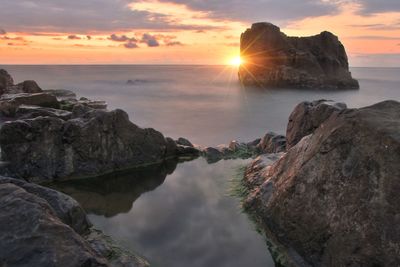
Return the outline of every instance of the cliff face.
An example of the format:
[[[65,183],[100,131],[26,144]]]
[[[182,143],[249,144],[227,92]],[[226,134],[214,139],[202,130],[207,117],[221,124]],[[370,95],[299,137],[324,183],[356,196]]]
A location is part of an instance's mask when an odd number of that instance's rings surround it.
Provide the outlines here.
[[[255,23],[251,28],[246,30],[241,36],[241,56],[244,62],[239,70],[239,78],[244,85],[254,85],[268,87],[322,88],[329,89],[355,89],[359,88],[358,80],[353,79],[349,71],[348,60],[344,47],[337,37],[331,33],[326,31],[314,36],[306,37],[289,37],[280,31],[280,28],[270,23]]]

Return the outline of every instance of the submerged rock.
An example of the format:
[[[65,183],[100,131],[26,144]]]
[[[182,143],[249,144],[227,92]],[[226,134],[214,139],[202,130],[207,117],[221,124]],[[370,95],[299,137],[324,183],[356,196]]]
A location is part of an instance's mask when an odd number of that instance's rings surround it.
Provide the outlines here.
[[[243,84],[270,87],[318,88],[335,89],[355,89],[359,88],[358,80],[353,79],[349,71],[348,60],[344,47],[337,37],[331,33],[326,31],[314,36],[306,37],[289,37],[280,31],[280,28],[270,23],[255,23],[241,35],[241,56],[244,62],[239,69],[239,78]]]
[[[286,249],[284,253],[289,260],[285,265],[302,266],[400,266],[400,198],[398,193],[400,189],[400,103],[395,101],[386,101],[368,107],[357,109],[344,109],[340,112],[333,112],[312,134],[305,137],[288,151],[281,159],[269,166],[263,165],[260,159],[247,166],[244,181],[250,192],[244,204],[245,209],[255,216],[260,225],[270,234],[269,238],[283,245]],[[314,115],[310,113],[310,120]]]

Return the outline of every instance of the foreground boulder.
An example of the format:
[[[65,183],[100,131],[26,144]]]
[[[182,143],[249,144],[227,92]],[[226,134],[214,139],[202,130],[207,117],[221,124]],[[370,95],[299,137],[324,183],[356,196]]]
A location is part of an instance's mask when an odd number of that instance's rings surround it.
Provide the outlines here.
[[[60,266],[69,266],[73,267],[82,266],[110,266],[141,267],[148,265],[146,261],[136,256],[132,256],[128,253],[114,253],[124,251],[118,248],[100,232],[92,229],[83,210],[76,201],[66,195],[50,189],[11,178],[0,177],[0,206],[2,211],[0,215],[0,266],[41,266],[45,267]]]
[[[250,192],[244,203],[245,209],[253,215],[273,243],[283,245],[286,249],[280,251],[282,263],[288,266],[400,266],[400,260],[400,134],[400,103],[395,101],[386,101],[368,107],[357,109],[345,109],[340,112],[335,112],[310,135],[305,137],[288,151],[281,159],[268,167],[260,158],[247,167],[244,182]]]
[[[342,103],[338,103],[333,101],[327,100],[318,100],[311,102],[303,102],[297,105],[292,112],[289,117],[289,122],[288,122],[286,135],[287,143],[288,148],[292,147],[300,141],[303,137],[308,135],[312,133],[325,121],[333,114],[331,113],[339,112],[347,108],[346,104]]]
[[[85,176],[95,176],[114,171],[147,164],[159,163],[169,156],[176,156],[176,147],[172,147],[173,151],[169,151],[170,147],[162,134],[154,129],[142,129],[130,122],[127,114],[121,110],[108,111],[88,109],[77,107],[73,110],[70,119],[49,116],[6,122],[0,130],[0,145],[2,152],[2,160],[8,162],[6,173],[11,176],[38,182]]]
[[[241,56],[244,62],[239,70],[239,78],[243,84],[270,87],[318,88],[337,89],[354,89],[359,88],[359,84],[351,75],[349,71],[348,60],[344,47],[337,37],[331,33],[326,31],[314,36],[308,37],[289,37],[280,31],[280,28],[270,23],[254,23],[251,28],[246,30],[241,37]]]

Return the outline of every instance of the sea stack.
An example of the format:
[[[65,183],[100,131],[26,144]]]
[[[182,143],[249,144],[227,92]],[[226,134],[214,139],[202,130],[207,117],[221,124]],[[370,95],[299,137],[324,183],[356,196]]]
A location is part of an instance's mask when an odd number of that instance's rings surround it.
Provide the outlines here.
[[[263,22],[253,24],[251,28],[246,30],[241,36],[241,41],[240,46],[243,63],[239,70],[239,78],[242,84],[265,87],[278,87],[301,88],[324,89],[358,89],[359,85],[357,80],[353,79],[349,67],[347,55],[344,46],[334,34],[326,31],[320,33],[320,34],[308,37],[289,37],[285,33],[281,32],[280,28],[270,23]]]

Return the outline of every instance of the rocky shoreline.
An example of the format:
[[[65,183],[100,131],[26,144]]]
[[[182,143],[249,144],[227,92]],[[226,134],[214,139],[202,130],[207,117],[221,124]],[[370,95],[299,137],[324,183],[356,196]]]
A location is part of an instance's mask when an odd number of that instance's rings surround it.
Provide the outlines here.
[[[392,266],[400,264],[399,210],[397,193],[400,189],[399,176],[400,156],[400,102],[386,101],[362,109],[348,109],[345,104],[324,100],[299,103],[290,116],[286,136],[268,132],[261,138],[245,143],[235,141],[216,147],[201,147],[182,137],[174,140],[153,129],[142,129],[130,121],[126,112],[119,110],[108,111],[106,103],[77,97],[73,92],[66,90],[43,90],[32,80],[15,85],[11,76],[4,70],[0,70],[0,147],[1,151],[0,178],[0,225],[9,227],[0,227],[0,266],[150,266],[145,259],[118,246],[113,240],[94,228],[89,221],[84,210],[95,212],[112,201],[114,191],[121,192],[122,209],[129,210],[134,200],[144,192],[154,189],[174,170],[178,162],[203,157],[210,163],[229,159],[258,157],[247,167],[243,181],[247,194],[244,200],[244,207],[264,231],[271,244],[271,250],[277,262],[285,266],[383,266],[388,263]],[[146,166],[151,169],[153,178],[138,180],[123,176],[122,171]],[[96,183],[91,192],[97,201],[78,204],[72,197],[79,198],[79,187],[91,186],[92,181]],[[117,176],[138,190],[116,187],[113,181]],[[78,187],[70,188],[67,181],[84,177],[89,179],[80,179]],[[105,210],[104,216],[113,215],[114,210]]]

